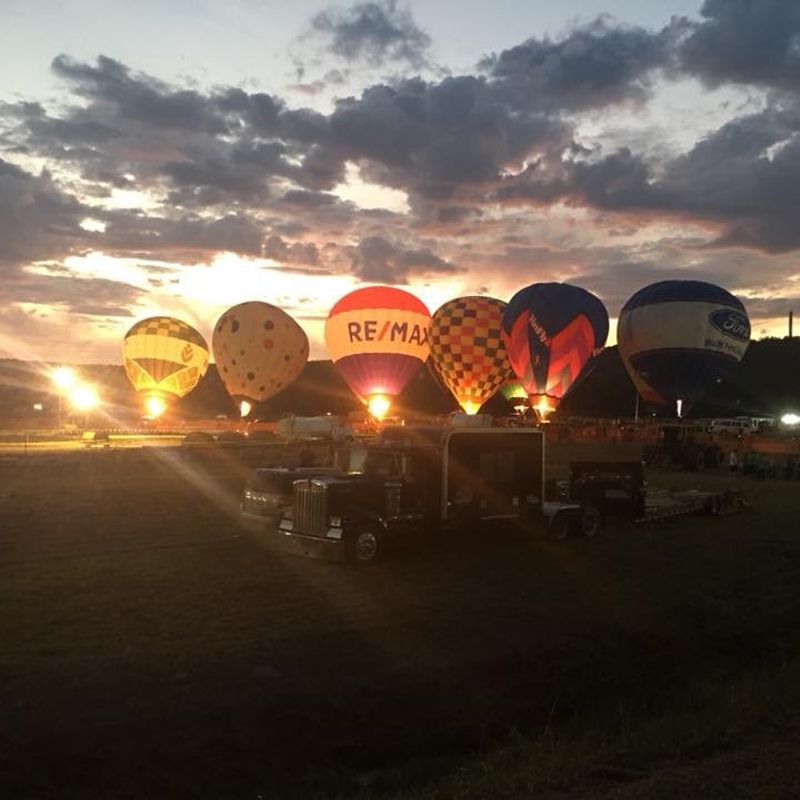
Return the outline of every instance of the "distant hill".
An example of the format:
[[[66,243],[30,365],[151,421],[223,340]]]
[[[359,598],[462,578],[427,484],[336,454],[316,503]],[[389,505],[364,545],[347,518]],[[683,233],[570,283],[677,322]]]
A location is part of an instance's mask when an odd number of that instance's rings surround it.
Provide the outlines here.
[[[754,341],[732,379],[712,387],[706,399],[692,411],[693,416],[750,415],[779,415],[789,409],[800,410],[800,338]],[[344,414],[362,408],[330,361],[310,361],[294,383],[281,393],[255,408],[253,416],[268,420],[278,419],[288,413],[307,415],[323,413]],[[46,426],[55,422],[58,411],[58,397],[53,391],[48,375],[52,365],[0,359],[0,426]],[[568,415],[615,417],[631,417],[634,412],[636,395],[615,346],[601,353],[593,370],[562,404],[562,411]],[[121,426],[138,424],[141,416],[140,404],[120,365],[82,365],[77,368],[83,378],[99,386],[107,415]],[[446,413],[457,408],[456,403],[428,368],[422,368],[396,401],[394,413],[402,416]],[[195,391],[175,404],[175,417],[189,419],[211,418],[221,414],[236,416],[236,408],[225,391],[215,367],[211,365],[208,372]],[[508,404],[499,394],[489,402],[484,410],[497,414],[511,413]],[[33,404],[42,404],[42,411],[34,411]]]

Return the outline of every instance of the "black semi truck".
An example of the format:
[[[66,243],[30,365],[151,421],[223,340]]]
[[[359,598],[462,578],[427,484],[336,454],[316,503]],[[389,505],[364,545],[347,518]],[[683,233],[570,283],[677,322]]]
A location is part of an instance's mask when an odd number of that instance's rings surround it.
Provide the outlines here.
[[[582,513],[593,511],[570,499],[547,500],[545,496],[545,444],[543,432],[534,429],[397,427],[386,429],[378,440],[368,447],[362,469],[356,473],[299,474],[291,485],[291,496],[287,494],[287,481],[292,473],[257,470],[244,493],[241,512],[249,521],[265,521],[267,508],[274,517],[279,508],[278,531],[298,541],[307,552],[337,554],[361,564],[379,560],[394,539],[420,533],[433,535],[450,529],[489,526],[497,519],[527,529],[545,529],[560,538],[582,525]]]

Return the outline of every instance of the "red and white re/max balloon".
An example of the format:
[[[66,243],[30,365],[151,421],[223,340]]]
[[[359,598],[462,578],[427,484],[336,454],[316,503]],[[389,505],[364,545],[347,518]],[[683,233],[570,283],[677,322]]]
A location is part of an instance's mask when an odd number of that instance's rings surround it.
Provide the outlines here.
[[[418,298],[406,291],[388,286],[378,286],[358,289],[342,297],[331,309],[325,328],[325,339],[330,356],[338,370],[353,391],[368,407],[373,416],[380,419],[388,412],[393,398],[397,396],[425,362],[429,354],[428,333],[431,317],[427,308]]]

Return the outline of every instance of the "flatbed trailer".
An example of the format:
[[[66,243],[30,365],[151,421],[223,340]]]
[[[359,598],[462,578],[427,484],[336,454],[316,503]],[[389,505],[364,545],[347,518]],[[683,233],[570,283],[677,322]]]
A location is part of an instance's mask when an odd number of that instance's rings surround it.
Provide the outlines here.
[[[719,516],[737,513],[745,509],[747,504],[743,494],[737,490],[711,491],[689,490],[684,491],[650,490],[645,493],[643,514],[635,519],[636,524],[662,521],[683,515],[707,514]]]

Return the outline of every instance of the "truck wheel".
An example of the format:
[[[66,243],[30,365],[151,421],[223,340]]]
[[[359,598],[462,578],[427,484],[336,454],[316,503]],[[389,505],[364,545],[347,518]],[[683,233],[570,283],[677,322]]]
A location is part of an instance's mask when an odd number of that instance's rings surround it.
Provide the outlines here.
[[[374,564],[383,557],[384,541],[383,534],[376,525],[365,525],[357,528],[348,535],[346,540],[347,554],[350,561],[357,564]]]
[[[701,448],[693,447],[687,450],[684,455],[684,462],[685,468],[689,471],[702,471],[705,467],[705,455]]]
[[[548,532],[551,538],[557,541],[563,541],[570,537],[572,526],[572,520],[566,514],[562,514],[555,517],[550,524],[548,528]]]
[[[580,522],[580,531],[583,536],[587,538],[592,538],[598,535],[602,529],[603,521],[602,513],[598,507],[591,504],[582,506]]]

